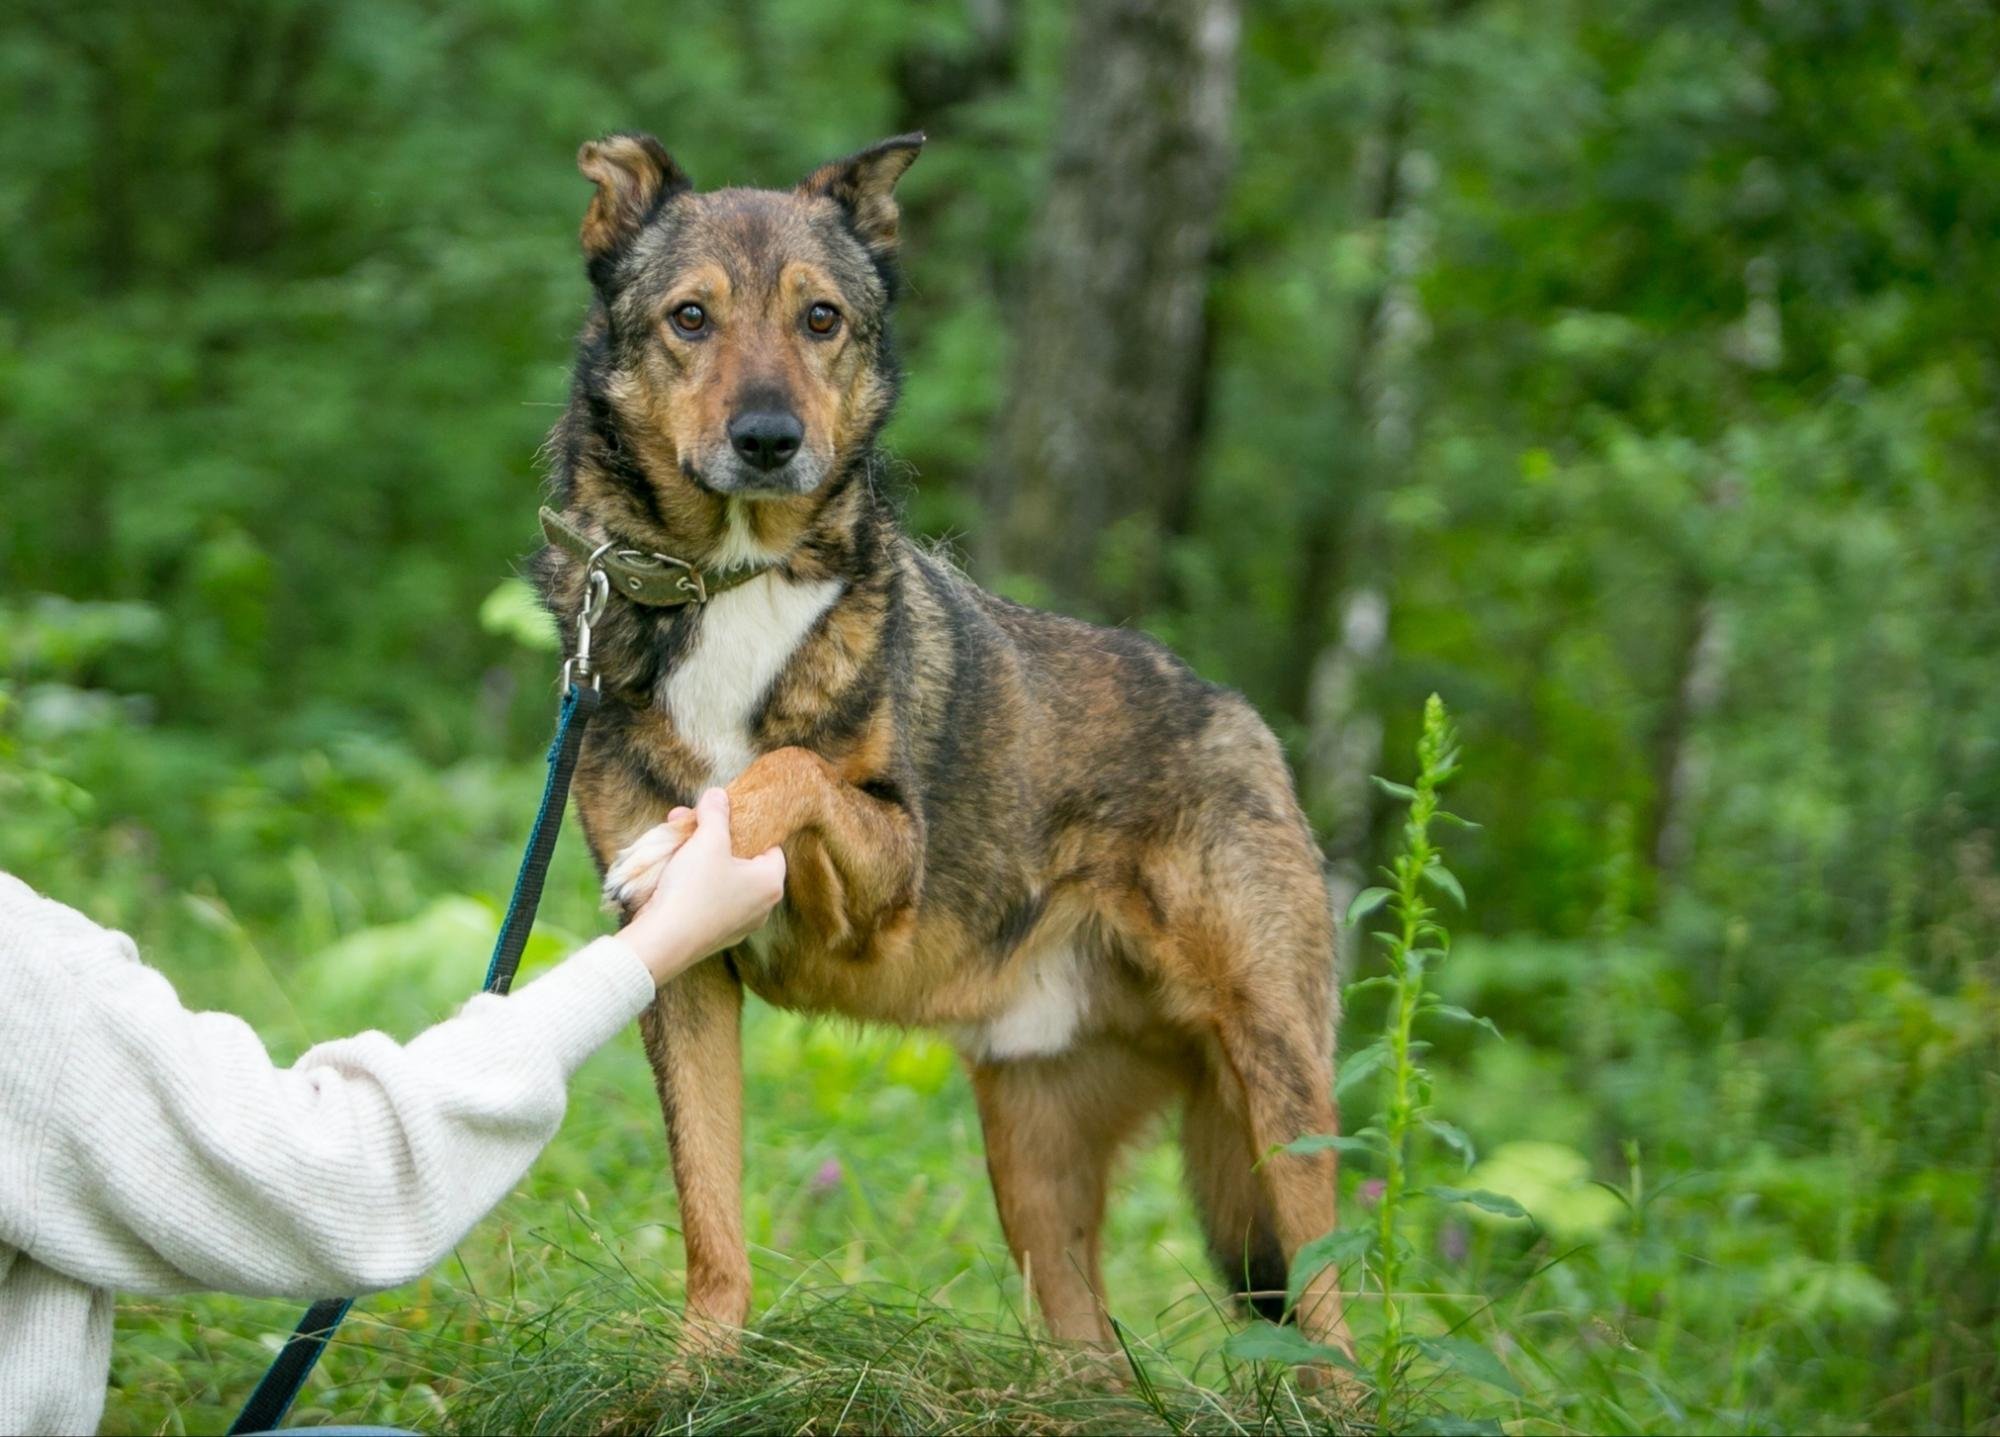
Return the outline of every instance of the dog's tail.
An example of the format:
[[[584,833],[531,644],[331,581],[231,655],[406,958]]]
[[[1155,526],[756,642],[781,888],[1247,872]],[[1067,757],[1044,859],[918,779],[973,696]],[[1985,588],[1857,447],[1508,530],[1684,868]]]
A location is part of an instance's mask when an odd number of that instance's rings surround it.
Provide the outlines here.
[[[1181,1135],[1185,1181],[1205,1232],[1211,1256],[1224,1283],[1255,1314],[1277,1322],[1284,1317],[1288,1267],[1244,1138],[1243,1117],[1223,1101],[1214,1080],[1197,1083],[1187,1102]]]

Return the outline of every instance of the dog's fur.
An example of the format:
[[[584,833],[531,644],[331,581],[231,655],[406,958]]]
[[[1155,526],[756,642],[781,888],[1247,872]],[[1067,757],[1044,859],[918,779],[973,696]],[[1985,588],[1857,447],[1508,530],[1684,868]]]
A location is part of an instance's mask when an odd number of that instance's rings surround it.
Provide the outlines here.
[[[752,1282],[740,1224],[740,989],[793,1009],[939,1028],[969,1065],[1002,1227],[1058,1337],[1109,1344],[1097,1249],[1110,1169],[1120,1142],[1177,1095],[1188,1184],[1222,1273],[1236,1287],[1281,1306],[1288,1258],[1334,1225],[1334,1154],[1265,1156],[1300,1134],[1332,1132],[1333,933],[1320,866],[1277,743],[1250,706],[1143,636],[1032,610],[990,595],[903,535],[876,482],[875,440],[899,385],[886,320],[896,285],[897,183],[923,139],[901,136],[816,171],[795,189],[698,192],[651,136],[615,135],[582,147],[579,167],[598,185],[582,230],[595,299],[581,339],[569,406],[552,437],[555,501],[591,535],[715,568],[768,563],[769,571],[697,608],[649,609],[613,597],[595,637],[607,701],[585,744],[574,787],[584,826],[614,902],[641,896],[675,839],[616,856],[708,784],[728,785],[738,854],[784,846],[787,900],[758,937],[668,985],[642,1023],[667,1125],[685,1232],[690,1329],[722,1341],[747,1318]],[[730,420],[747,410],[790,412],[804,424],[798,456],[766,475],[731,449]],[[583,565],[554,547],[535,559],[534,575],[567,637],[585,592]],[[1310,1336],[1346,1347],[1337,1274],[1326,1270],[1305,1291],[1296,1314]],[[840,312],[830,335],[807,323],[816,303]]]

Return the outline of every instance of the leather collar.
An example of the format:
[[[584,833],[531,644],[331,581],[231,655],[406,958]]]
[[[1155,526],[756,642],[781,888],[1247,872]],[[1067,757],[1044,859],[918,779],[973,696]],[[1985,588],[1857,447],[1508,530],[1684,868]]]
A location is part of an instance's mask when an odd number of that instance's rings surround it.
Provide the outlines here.
[[[770,570],[772,564],[709,572],[687,561],[663,554],[620,547],[614,541],[596,541],[558,512],[544,506],[539,512],[541,527],[549,542],[605,573],[613,591],[634,602],[654,608],[701,604]]]

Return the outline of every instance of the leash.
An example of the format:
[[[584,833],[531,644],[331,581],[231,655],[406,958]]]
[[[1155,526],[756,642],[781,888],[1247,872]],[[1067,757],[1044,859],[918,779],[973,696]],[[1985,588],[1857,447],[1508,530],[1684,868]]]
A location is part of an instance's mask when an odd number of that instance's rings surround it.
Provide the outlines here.
[[[602,698],[590,659],[592,629],[608,599],[609,582],[602,568],[594,565],[588,570],[586,603],[579,617],[576,656],[564,663],[561,679],[564,695],[548,757],[544,790],[481,991],[505,995],[509,991],[534,922],[565,811],[570,786],[585,731]],[[229,1429],[230,1437],[275,1430],[294,1402],[318,1360],[353,1304],[353,1297],[319,1299],[308,1308]]]

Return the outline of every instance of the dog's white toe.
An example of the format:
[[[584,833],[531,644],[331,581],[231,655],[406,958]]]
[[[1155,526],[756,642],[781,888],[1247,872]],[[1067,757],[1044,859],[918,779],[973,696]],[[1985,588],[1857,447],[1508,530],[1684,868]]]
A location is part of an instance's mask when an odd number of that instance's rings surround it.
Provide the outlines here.
[[[620,853],[606,873],[602,890],[604,903],[607,908],[628,910],[639,906],[651,897],[665,866],[685,840],[690,830],[679,824],[663,824],[649,830]]]

